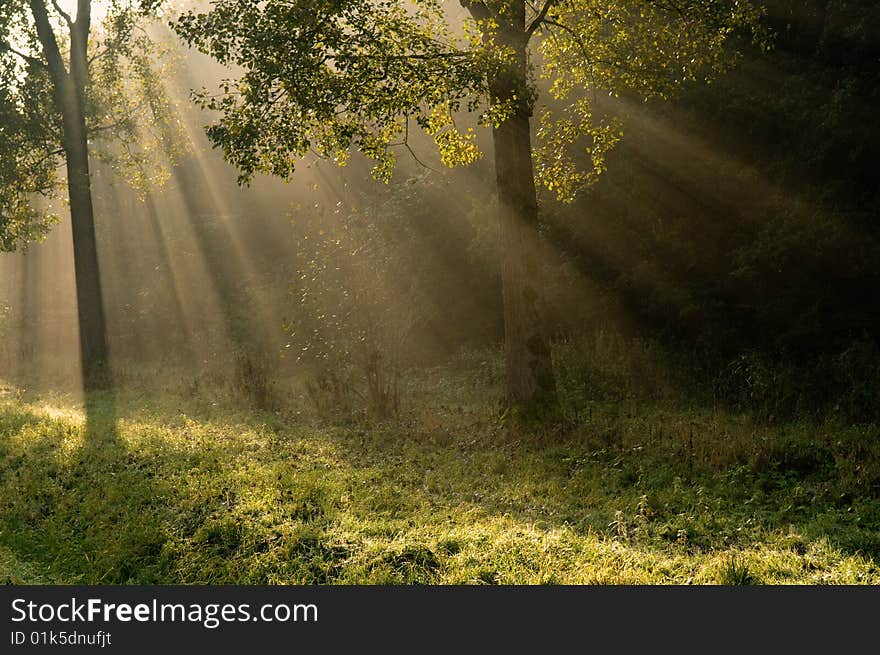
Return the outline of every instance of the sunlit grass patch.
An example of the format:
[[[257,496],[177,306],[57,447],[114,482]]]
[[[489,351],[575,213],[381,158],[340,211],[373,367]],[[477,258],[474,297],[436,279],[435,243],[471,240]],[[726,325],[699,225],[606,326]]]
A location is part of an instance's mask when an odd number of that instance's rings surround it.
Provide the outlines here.
[[[489,401],[417,406],[396,421],[339,425],[291,421],[274,414],[168,396],[154,398],[123,391],[92,396],[84,408],[52,399],[6,397],[0,408],[0,562],[9,581],[56,580],[69,583],[434,584],[768,584],[879,583],[880,503],[872,490],[836,473],[853,468],[841,445],[829,462],[809,450],[814,435],[806,425],[757,429],[736,416],[679,413],[646,407],[640,412],[597,406],[591,421],[554,439],[499,428]],[[693,424],[715,426],[699,436],[719,443],[749,434],[760,437],[751,451],[732,446],[723,456],[695,458],[690,436]]]

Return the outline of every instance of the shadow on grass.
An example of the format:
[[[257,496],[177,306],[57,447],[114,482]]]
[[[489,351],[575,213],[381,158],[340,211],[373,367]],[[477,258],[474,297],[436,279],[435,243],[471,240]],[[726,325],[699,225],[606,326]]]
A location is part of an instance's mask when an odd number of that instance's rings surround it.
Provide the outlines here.
[[[162,494],[139,464],[139,458],[128,450],[119,433],[115,393],[111,391],[88,393],[84,408],[84,421],[79,423],[76,419],[5,410],[1,427],[0,456],[7,461],[0,477],[5,502],[2,537],[3,545],[23,560],[38,564],[49,578],[65,583],[120,583],[129,581],[149,568],[163,542],[161,524],[156,521],[156,499]]]
[[[83,409],[85,417],[84,434],[82,448],[84,456],[118,455],[124,448],[119,435],[116,393],[113,389],[86,393]]]

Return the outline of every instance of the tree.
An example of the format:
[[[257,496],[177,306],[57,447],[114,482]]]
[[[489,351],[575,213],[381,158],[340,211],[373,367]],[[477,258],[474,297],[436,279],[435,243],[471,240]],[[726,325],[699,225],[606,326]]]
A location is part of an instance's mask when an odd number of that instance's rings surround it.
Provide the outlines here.
[[[7,250],[25,247],[29,241],[43,237],[56,218],[37,197],[53,198],[58,192],[57,168],[63,159],[71,218],[82,364],[85,387],[97,387],[107,382],[108,348],[95,229],[90,172],[90,152],[95,143],[113,137],[123,140],[130,170],[144,172],[150,161],[149,148],[140,147],[145,142],[143,124],[161,125],[157,138],[170,152],[172,141],[168,114],[157,85],[146,34],[138,31],[137,24],[157,3],[148,0],[135,4],[120,0],[106,2],[107,18],[98,39],[93,39],[92,0],[76,0],[76,15],[67,12],[57,0],[8,0],[0,3],[0,59],[4,68],[0,80],[0,158],[4,187],[0,195],[0,245]],[[104,153],[113,158],[111,148]]]
[[[460,0],[456,3],[433,0],[270,0],[258,4],[245,0],[216,0],[209,12],[184,14],[173,26],[186,41],[225,64],[243,68],[241,78],[224,82],[217,96],[203,92],[197,96],[203,106],[220,112],[220,119],[207,130],[210,138],[240,170],[243,183],[258,171],[288,178],[300,158],[311,153],[345,164],[354,149],[375,160],[374,175],[389,180],[395,161],[395,146],[411,150],[410,132],[414,124],[434,140],[444,165],[469,164],[481,156],[474,127],[458,127],[464,112],[492,131],[499,210],[507,369],[509,400],[525,406],[553,397],[555,387],[547,336],[543,330],[543,297],[538,250],[538,207],[536,181],[567,202],[605,168],[605,156],[622,134],[615,119],[599,114],[598,95],[631,92],[646,98],[667,97],[686,82],[717,76],[735,59],[727,44],[737,30],[756,33],[761,13],[745,0],[542,0]],[[546,81],[549,100],[539,106],[538,77]],[[537,108],[539,121],[534,147],[531,124]]]

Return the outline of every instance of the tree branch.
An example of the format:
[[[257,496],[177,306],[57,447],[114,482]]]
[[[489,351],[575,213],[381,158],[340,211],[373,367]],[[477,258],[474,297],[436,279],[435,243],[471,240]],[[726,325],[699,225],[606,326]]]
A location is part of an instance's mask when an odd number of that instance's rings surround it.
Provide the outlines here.
[[[42,60],[36,57],[29,55],[18,50],[13,47],[7,42],[0,40],[0,51],[4,51],[12,53],[31,65],[45,69],[47,64]]]
[[[54,158],[60,157],[65,152],[63,148],[56,148],[54,149],[48,150],[42,154],[39,158],[29,163],[31,167],[40,167],[43,163],[48,161]]]
[[[78,0],[77,7],[77,13],[76,24],[87,37],[91,27],[91,0]]]
[[[71,16],[61,8],[57,0],[51,0],[52,5],[55,10],[65,21],[69,29],[72,29],[73,25],[73,20]]]
[[[461,6],[470,12],[473,17],[478,20],[486,20],[492,17],[491,12],[485,3],[479,0],[459,0]]]
[[[416,153],[409,143],[409,137],[410,129],[409,131],[410,119],[409,114],[407,114],[405,124],[405,134],[402,142],[394,144],[388,144],[391,146],[402,146],[406,148],[415,162],[423,168],[436,172],[441,172],[436,169],[423,162],[417,155]]]
[[[526,30],[526,35],[531,36],[543,22],[546,18],[550,9],[556,4],[557,0],[546,0],[542,8],[538,13],[535,19],[531,23]]]
[[[550,26],[559,28],[568,34],[575,42],[580,49],[585,59],[592,65],[598,63],[624,71],[631,72],[637,72],[637,69],[625,65],[619,61],[614,62],[603,59],[599,59],[593,56],[579,34],[568,26],[550,19],[545,18],[543,24]]]
[[[47,66],[59,92],[68,81],[68,76],[56,37],[51,25],[44,0],[30,0],[29,2],[35,22],[38,38],[42,47]]]

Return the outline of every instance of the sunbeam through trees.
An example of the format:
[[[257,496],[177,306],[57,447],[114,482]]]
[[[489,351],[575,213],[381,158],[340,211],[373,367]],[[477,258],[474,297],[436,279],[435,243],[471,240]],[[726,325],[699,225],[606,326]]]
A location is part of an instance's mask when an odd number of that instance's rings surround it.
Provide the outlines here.
[[[880,267],[879,9],[868,0],[445,0],[143,0],[0,0],[0,581],[40,584],[328,585],[333,584],[879,584],[880,578]]]

